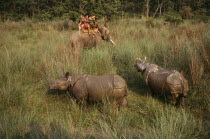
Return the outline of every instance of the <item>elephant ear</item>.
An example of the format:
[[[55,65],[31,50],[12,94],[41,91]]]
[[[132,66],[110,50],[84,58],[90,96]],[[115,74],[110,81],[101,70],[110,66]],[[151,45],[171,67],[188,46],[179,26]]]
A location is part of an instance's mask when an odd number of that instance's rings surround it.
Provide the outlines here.
[[[105,32],[103,36],[103,39],[106,40],[109,38],[108,33],[108,31],[107,30],[103,31]]]

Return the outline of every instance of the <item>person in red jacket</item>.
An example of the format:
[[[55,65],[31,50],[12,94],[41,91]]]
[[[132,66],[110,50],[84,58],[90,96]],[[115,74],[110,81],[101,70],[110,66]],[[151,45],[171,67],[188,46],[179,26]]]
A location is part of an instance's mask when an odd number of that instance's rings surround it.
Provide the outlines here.
[[[81,15],[80,17],[79,30],[79,31],[83,31],[83,29],[88,29],[88,33],[90,33],[90,26],[89,21],[90,23],[88,15],[85,16]]]

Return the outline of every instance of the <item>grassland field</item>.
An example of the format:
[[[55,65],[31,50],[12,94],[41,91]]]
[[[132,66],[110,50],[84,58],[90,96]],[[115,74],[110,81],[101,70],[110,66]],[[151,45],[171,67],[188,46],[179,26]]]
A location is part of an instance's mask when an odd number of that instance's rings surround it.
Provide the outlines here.
[[[113,39],[118,46],[115,47],[104,41],[101,48],[94,48],[87,50],[81,50],[78,63],[72,59],[70,51],[67,45],[72,34],[77,31],[77,25],[69,21],[55,21],[34,23],[30,21],[13,22],[9,21],[0,23],[0,133],[0,138],[88,138],[92,139],[96,138],[113,139],[123,138],[160,139],[190,139],[195,138],[204,139],[210,138],[210,64],[210,24],[187,20],[183,23],[179,25],[170,24],[160,19],[155,19],[152,27],[145,19],[132,18],[128,19],[121,19],[107,23],[107,26],[111,33]],[[120,111],[116,111],[112,104],[108,102],[104,103],[92,104],[86,113],[68,94],[56,95],[47,95],[48,85],[49,82],[63,75],[67,70],[72,74],[90,74],[94,75],[111,74],[117,74],[123,77],[127,82],[129,91],[127,96],[128,106],[124,109]],[[140,75],[133,66],[136,57],[144,58],[146,55],[148,63],[154,63],[166,68],[175,69],[181,72],[182,71],[189,82],[190,90],[184,108],[177,108],[167,104],[159,100],[145,95],[147,89]]]

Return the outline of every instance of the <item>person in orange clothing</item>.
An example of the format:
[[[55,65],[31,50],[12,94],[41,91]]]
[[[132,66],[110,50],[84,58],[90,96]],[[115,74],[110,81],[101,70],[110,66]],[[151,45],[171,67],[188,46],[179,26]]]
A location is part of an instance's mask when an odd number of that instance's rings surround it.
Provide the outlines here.
[[[85,16],[81,15],[80,17],[79,30],[79,31],[83,31],[83,29],[88,29],[88,33],[90,33],[90,26],[89,21],[90,23],[88,15]]]

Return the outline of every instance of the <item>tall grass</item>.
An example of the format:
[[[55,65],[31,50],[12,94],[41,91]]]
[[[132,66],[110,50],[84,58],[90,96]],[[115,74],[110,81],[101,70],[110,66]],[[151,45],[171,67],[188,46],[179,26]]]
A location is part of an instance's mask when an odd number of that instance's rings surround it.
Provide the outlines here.
[[[53,22],[33,23],[29,21],[16,23],[14,22],[0,23],[0,57],[0,137],[5,138],[29,137],[36,138],[187,138],[208,137],[207,131],[209,127],[207,119],[209,111],[209,84],[210,80],[208,62],[209,55],[208,48],[210,37],[208,30],[209,24],[193,24],[189,21],[179,26],[175,26],[167,24],[160,20],[156,20],[154,28],[147,27],[145,19],[123,19],[107,24],[112,34],[113,39],[118,45],[113,48],[103,41],[103,47],[86,50],[82,50],[77,64],[71,56],[70,50],[67,46],[71,34],[75,32],[73,23],[67,21],[61,22]],[[128,107],[118,112],[110,103],[90,105],[88,112],[84,112],[76,102],[68,94],[60,95],[47,95],[47,86],[49,82],[63,75],[67,71],[73,74],[91,74],[95,75],[108,74],[118,74],[124,78],[128,84],[129,90],[127,99]],[[163,103],[156,99],[145,96],[146,88],[144,83],[140,75],[133,66],[135,58],[139,57],[143,59],[146,55],[148,62],[157,64],[164,67],[176,69],[183,72],[189,81],[191,87],[187,100],[187,106],[183,109],[175,108]]]

